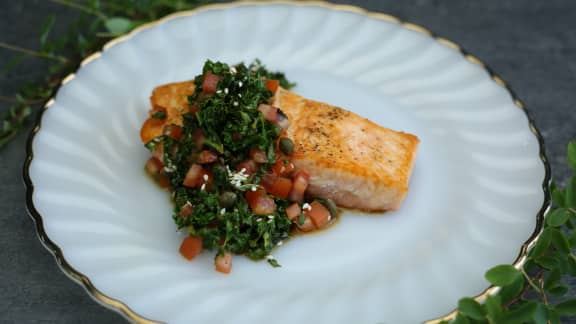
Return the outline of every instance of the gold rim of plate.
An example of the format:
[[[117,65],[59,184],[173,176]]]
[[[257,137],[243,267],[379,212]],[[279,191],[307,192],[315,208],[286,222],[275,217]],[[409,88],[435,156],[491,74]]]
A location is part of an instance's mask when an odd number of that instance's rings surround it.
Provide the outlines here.
[[[174,13],[152,22],[140,26],[129,33],[111,40],[104,45],[101,51],[91,54],[81,62],[79,68],[100,57],[101,53],[120,43],[128,40],[141,31],[151,28],[159,24],[179,17],[192,16],[203,11],[225,9],[247,5],[283,4],[297,6],[311,6],[328,8],[334,10],[361,14],[371,18],[391,22],[433,38],[437,42],[461,53],[466,60],[483,68],[489,75],[493,81],[507,90],[515,105],[526,114],[531,131],[537,139],[539,144],[539,155],[545,169],[545,176],[542,185],[544,196],[544,202],[536,217],[536,226],[532,234],[521,247],[518,256],[512,264],[515,268],[520,269],[526,261],[528,252],[535,244],[543,228],[544,216],[550,207],[550,192],[551,170],[545,151],[543,138],[526,109],[524,104],[515,94],[504,80],[493,72],[484,62],[469,53],[459,45],[447,39],[440,37],[423,27],[384,13],[372,12],[357,6],[335,4],[323,1],[274,0],[270,1],[239,0],[229,3],[204,5],[190,10]],[[45,104],[28,138],[26,150],[26,157],[23,169],[23,176],[26,188],[26,204],[28,212],[35,222],[37,234],[43,244],[54,256],[61,269],[72,279],[83,286],[94,299],[103,305],[122,314],[131,321],[139,323],[161,323],[146,318],[138,314],[122,302],[104,294],[95,287],[87,276],[81,273],[71,266],[64,257],[61,248],[50,239],[44,229],[42,217],[36,209],[33,203],[34,186],[30,178],[29,169],[34,156],[32,145],[35,136],[40,129],[43,112],[56,102],[52,96]],[[490,286],[473,298],[479,302],[483,302],[488,296],[498,292],[499,287]],[[457,315],[455,310],[444,316],[426,321],[426,323],[431,324],[452,320]],[[73,72],[62,80],[61,86],[76,78]]]

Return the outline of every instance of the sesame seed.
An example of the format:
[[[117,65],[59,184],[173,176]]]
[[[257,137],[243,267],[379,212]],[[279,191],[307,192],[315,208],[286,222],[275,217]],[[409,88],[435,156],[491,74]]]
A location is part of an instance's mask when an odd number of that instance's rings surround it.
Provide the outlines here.
[[[222,90],[217,90],[216,92],[217,94],[221,94],[222,92]]]
[[[257,221],[257,222],[261,222],[262,220],[262,218],[258,218]]]
[[[241,98],[242,98],[242,94],[240,93],[238,93],[238,97]]]
[[[231,68],[230,66],[230,71],[232,74],[236,74],[237,72],[236,68],[233,66]]]
[[[236,102],[233,102],[233,106],[238,106],[238,102],[234,101]]]
[[[220,212],[221,215],[224,215],[226,213],[226,209],[224,208],[222,208]]]
[[[240,171],[240,173],[244,173],[248,170],[246,168],[242,168]]]
[[[271,260],[275,259],[272,255],[268,255],[266,258],[269,260]]]
[[[227,88],[225,88],[224,91],[225,94],[228,94],[229,93],[229,89]]]
[[[208,175],[206,174],[203,175],[203,180],[206,181],[210,180],[209,179]]]
[[[283,241],[279,241],[277,244],[277,246],[282,246],[283,245]]]
[[[256,190],[257,192],[257,187],[256,186],[252,186],[251,189],[251,191],[255,192]]]
[[[238,84],[239,87],[242,87],[243,85],[242,81],[239,81]]]
[[[303,210],[308,210],[308,211],[312,209],[312,206],[310,204],[306,203],[304,203],[302,207]]]
[[[269,214],[268,219],[272,220],[274,217],[274,215],[270,215]]]
[[[206,189],[206,184],[205,183],[203,184],[202,185],[200,190],[203,191]]]

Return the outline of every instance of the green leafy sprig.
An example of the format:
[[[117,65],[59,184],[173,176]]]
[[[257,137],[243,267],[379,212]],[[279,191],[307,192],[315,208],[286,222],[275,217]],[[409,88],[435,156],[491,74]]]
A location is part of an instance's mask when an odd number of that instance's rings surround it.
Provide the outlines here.
[[[553,207],[546,215],[543,230],[533,248],[529,251],[525,265],[520,270],[511,265],[499,265],[487,271],[485,277],[492,285],[500,287],[499,292],[494,295],[488,296],[484,302],[480,303],[471,298],[464,298],[459,301],[457,317],[449,322],[454,324],[473,323],[520,323],[553,324],[560,323],[561,316],[576,315],[576,298],[567,299],[565,295],[570,291],[564,281],[566,277],[576,277],[576,257],[572,251],[576,244],[576,232],[574,231],[576,223],[576,175],[571,175],[565,188],[559,188],[553,184],[551,188]],[[568,144],[568,154],[567,161],[573,172],[576,173],[576,140]]]
[[[0,74],[6,74],[15,68],[27,58],[34,58],[46,61],[48,65],[43,78],[29,82],[22,87],[17,93],[10,97],[0,96],[0,101],[7,102],[12,105],[0,116],[0,149],[4,146],[22,130],[36,108],[52,97],[64,78],[77,69],[82,59],[92,53],[100,50],[103,45],[112,38],[124,34],[141,25],[177,11],[190,9],[210,1],[202,0],[108,0],[104,1],[96,0],[49,0],[56,4],[77,10],[79,15],[71,24],[66,32],[59,36],[51,35],[56,19],[54,15],[49,16],[43,24],[39,33],[39,45],[37,49],[30,49],[0,41],[0,49],[11,51],[16,54],[7,63],[0,67]]]

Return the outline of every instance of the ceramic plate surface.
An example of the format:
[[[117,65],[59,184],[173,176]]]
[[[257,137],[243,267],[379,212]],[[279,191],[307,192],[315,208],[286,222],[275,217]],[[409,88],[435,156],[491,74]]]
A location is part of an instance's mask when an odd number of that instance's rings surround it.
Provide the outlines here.
[[[40,236],[70,276],[81,281],[100,302],[120,310],[134,321],[147,319],[171,323],[414,323],[436,318],[452,311],[460,297],[484,294],[489,285],[482,275],[489,267],[503,263],[522,264],[522,255],[541,227],[542,211],[549,204],[544,188],[550,178],[539,135],[520,104],[497,77],[491,76],[483,65],[448,41],[432,37],[424,29],[384,15],[370,14],[356,8],[314,3],[245,3],[210,7],[174,16],[139,30],[106,46],[102,53],[90,58],[70,81],[64,84],[41,118],[41,127],[32,139],[26,169],[30,211],[37,220]],[[173,223],[168,193],[158,188],[144,173],[143,166],[149,155],[139,140],[139,128],[147,116],[150,92],[156,85],[193,78],[207,58],[232,63],[260,58],[270,69],[283,71],[298,84],[294,92],[349,109],[383,126],[419,135],[421,144],[407,198],[399,210],[376,216],[346,212],[338,225],[328,231],[291,240],[273,254],[283,266],[277,269],[236,256],[232,273],[228,277],[214,271],[211,252],[187,263],[177,252],[182,238]]]

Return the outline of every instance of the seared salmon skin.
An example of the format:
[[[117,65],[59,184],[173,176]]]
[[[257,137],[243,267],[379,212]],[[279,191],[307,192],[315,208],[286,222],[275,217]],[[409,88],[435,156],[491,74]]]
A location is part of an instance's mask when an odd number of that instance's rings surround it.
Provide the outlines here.
[[[292,159],[297,168],[307,171],[311,176],[307,192],[310,196],[331,199],[339,206],[367,211],[397,210],[407,193],[409,181],[415,161],[419,140],[416,136],[382,127],[352,112],[324,103],[307,99],[289,91],[279,88],[275,96],[274,105],[282,110],[288,117],[291,123],[286,132],[286,136],[293,140],[295,144]]]
[[[275,94],[273,105],[283,111],[290,121],[290,125],[283,136],[290,138],[294,143],[294,152],[291,158],[297,169],[302,169],[311,175],[307,192],[309,196],[333,200],[338,206],[372,212],[376,211],[395,210],[400,206],[408,191],[408,184],[414,166],[419,140],[416,136],[382,127],[356,114],[338,107],[305,98],[279,87]],[[160,123],[150,117],[141,128],[141,140],[145,143],[162,134],[163,127],[168,124],[182,125],[182,114],[189,110],[187,97],[195,92],[193,80],[163,85],[155,88],[151,97],[152,113],[156,107],[166,110],[167,119]]]

